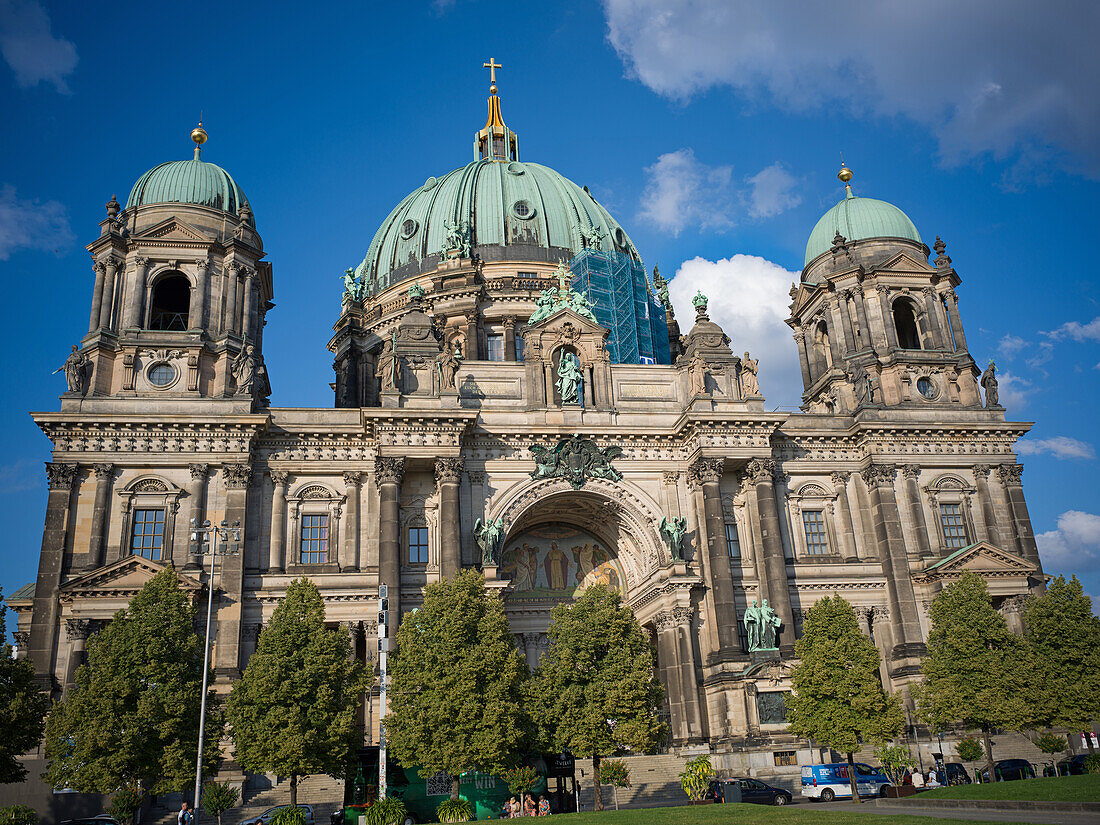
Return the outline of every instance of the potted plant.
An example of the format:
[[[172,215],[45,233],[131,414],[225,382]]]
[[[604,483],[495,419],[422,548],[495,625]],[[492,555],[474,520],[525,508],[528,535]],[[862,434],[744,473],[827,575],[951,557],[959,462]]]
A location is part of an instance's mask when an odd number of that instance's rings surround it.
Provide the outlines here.
[[[367,807],[364,813],[366,825],[399,825],[404,819],[406,815],[406,809],[402,800],[392,797],[376,800]]]
[[[903,785],[905,771],[913,767],[913,759],[908,749],[901,745],[884,745],[874,749],[874,756],[881,764],[884,770],[891,781],[891,786],[886,788],[886,794],[888,798],[899,798],[915,794],[917,790],[913,785]]]
[[[679,777],[681,786],[692,805],[707,804],[714,801],[706,796],[711,782],[717,775],[707,755],[700,755],[687,762],[684,770]]]
[[[455,800],[448,798],[439,804],[436,811],[437,818],[440,823],[462,823],[470,821],[473,817],[473,812],[472,807],[468,801],[461,799]]]

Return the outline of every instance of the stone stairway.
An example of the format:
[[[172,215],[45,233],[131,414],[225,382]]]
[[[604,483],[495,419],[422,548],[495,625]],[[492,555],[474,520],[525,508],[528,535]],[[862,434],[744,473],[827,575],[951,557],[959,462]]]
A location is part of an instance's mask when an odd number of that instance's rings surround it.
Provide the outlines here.
[[[220,825],[235,825],[247,819],[258,816],[271,807],[290,804],[290,778],[278,778],[270,776],[257,776],[247,783],[239,805],[223,813]],[[297,792],[298,803],[312,805],[315,825],[329,825],[330,814],[341,806],[344,793],[344,781],[323,775],[306,777],[299,780]],[[182,797],[177,793],[158,797],[145,814],[139,825],[175,825]],[[217,825],[214,819],[201,813],[198,825]]]
[[[685,804],[687,800],[679,784],[679,774],[683,771],[687,758],[673,755],[631,756],[621,758],[630,771],[631,787],[617,789],[619,808],[659,807]],[[577,759],[576,764],[576,777],[580,790],[580,801],[582,810],[593,810],[593,796],[591,784],[592,770],[592,760]],[[601,795],[605,809],[613,809],[615,805],[612,785],[603,785]]]

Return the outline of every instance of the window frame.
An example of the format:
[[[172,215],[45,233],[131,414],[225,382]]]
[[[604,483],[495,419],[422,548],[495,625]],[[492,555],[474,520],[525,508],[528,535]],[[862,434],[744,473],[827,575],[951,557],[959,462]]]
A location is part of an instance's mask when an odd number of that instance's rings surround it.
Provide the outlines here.
[[[167,520],[167,509],[162,506],[141,506],[134,509],[131,521],[130,535],[128,545],[128,555],[136,555],[151,561],[164,561]],[[155,514],[159,516],[159,520],[155,518],[151,520],[141,518],[142,514]],[[155,530],[147,532],[141,528],[150,525],[160,528]],[[145,546],[145,539],[151,540],[149,546]],[[135,542],[141,543],[142,547],[136,547]],[[157,555],[151,555],[154,550]]]
[[[335,492],[327,482],[312,478],[300,479],[296,491],[286,497],[287,516],[284,529],[288,531],[289,536],[284,536],[287,569],[339,570],[341,542],[345,537],[342,531],[341,516],[346,497]],[[303,520],[309,516],[327,515],[328,519],[327,544],[327,558],[324,562],[303,561],[302,543],[303,535]]]
[[[923,488],[931,509],[931,520],[935,526],[935,537],[938,542],[938,556],[944,557],[974,543],[978,534],[975,526],[972,505],[973,496],[977,494],[977,489],[956,474],[945,474],[939,476]],[[958,504],[967,543],[957,547],[950,544],[944,527],[942,504]],[[933,538],[929,527],[929,541]]]
[[[731,518],[726,518],[724,522],[724,534],[728,558],[731,562],[735,561],[740,564],[742,557],[738,527],[735,519]],[[731,550],[736,547],[736,556]],[[731,527],[732,529],[732,543],[731,540]]]
[[[428,525],[424,524],[410,524],[406,526],[406,560],[409,565],[426,566],[430,555],[430,539]],[[422,549],[422,558],[413,559],[413,547]],[[415,531],[418,540],[414,545],[413,536]],[[418,541],[422,537],[423,541]]]
[[[122,485],[117,491],[119,506],[117,519],[111,519],[115,524],[121,526],[117,534],[117,544],[109,537],[114,529],[110,523],[107,527],[108,535],[106,540],[107,554],[105,559],[107,563],[132,555],[133,537],[136,513],[141,510],[161,509],[165,512],[159,563],[181,565],[185,559],[176,559],[175,524],[179,506],[179,499],[185,492],[167,479],[151,474],[142,474]],[[187,553],[187,545],[184,541],[182,552]]]
[[[298,524],[299,538],[297,552],[297,564],[304,566],[327,564],[330,560],[331,544],[330,540],[331,528],[329,513],[305,513],[300,516]],[[308,556],[317,556],[320,558],[305,558]],[[315,538],[313,531],[317,531]]]
[[[503,363],[506,359],[505,344],[505,336],[503,332],[488,332],[486,335],[486,360],[498,363]],[[494,343],[499,344],[497,351],[499,354],[499,358],[494,358]]]
[[[835,490],[829,491],[825,482],[810,478],[801,482],[795,490],[787,494],[787,507],[788,523],[795,563],[842,562],[842,547],[837,534],[835,522],[835,506],[839,493]],[[821,514],[824,542],[824,552],[812,552],[804,514],[808,512],[817,512]]]
[[[832,555],[826,523],[826,517],[824,508],[801,508],[800,513],[802,523],[805,552],[806,556],[815,558]],[[820,529],[811,529],[811,527]]]
[[[941,531],[943,538],[945,551],[952,552],[965,548],[971,544],[969,533],[966,522],[966,518],[962,502],[944,501],[939,503],[937,508]],[[948,523],[948,517],[957,518],[957,522]],[[953,508],[953,512],[949,513],[948,508]]]

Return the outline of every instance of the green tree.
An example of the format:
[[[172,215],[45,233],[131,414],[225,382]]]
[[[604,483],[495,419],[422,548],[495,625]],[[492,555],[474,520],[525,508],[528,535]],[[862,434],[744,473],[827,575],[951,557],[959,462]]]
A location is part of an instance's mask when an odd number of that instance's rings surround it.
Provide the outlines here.
[[[968,572],[937,595],[930,606],[931,627],[928,640],[928,654],[921,665],[926,682],[914,691],[920,716],[937,730],[956,725],[982,731],[991,780],[994,771],[990,737],[994,727],[1018,731],[1028,727],[1032,720],[1028,651],[1024,639],[1010,632],[1002,615],[992,607],[988,590],[983,579],[975,573]]]
[[[519,795],[521,807],[525,804],[526,796],[541,782],[541,777],[533,766],[522,765],[502,771],[500,775],[507,785],[510,792]]]
[[[248,771],[273,773],[290,777],[290,805],[297,805],[297,785],[300,778],[314,773],[343,777],[350,752],[362,737],[355,720],[365,683],[362,665],[350,660],[350,638],[342,629],[326,629],[324,604],[316,585],[305,577],[293,580],[259,637],[256,651],[250,659],[241,679],[233,686],[226,709],[237,760]]]
[[[50,708],[50,699],[35,683],[34,667],[30,660],[13,658],[11,645],[6,644],[6,607],[0,592],[0,728],[4,733],[0,738],[0,783],[22,782],[28,773],[17,757],[36,747],[42,739],[46,716]]]
[[[1049,732],[1037,736],[1032,740],[1037,749],[1051,757],[1051,766],[1055,768],[1054,775],[1056,775],[1056,769],[1054,756],[1059,753],[1063,752],[1067,749],[1068,745],[1066,738]]]
[[[240,795],[237,787],[227,781],[222,783],[210,782],[203,786],[200,795],[201,807],[215,817],[221,825],[221,818],[223,813],[237,804]]]
[[[406,765],[419,765],[427,775],[445,770],[452,778],[451,798],[457,800],[460,774],[470,770],[498,773],[516,761],[524,732],[523,686],[528,675],[526,664],[517,652],[500,596],[487,591],[480,572],[465,569],[453,578],[429,584],[421,608],[404,616],[396,636],[396,651],[390,656],[390,706],[385,721],[389,748],[398,761]]]
[[[679,774],[681,787],[691,801],[698,802],[704,798],[711,782],[717,775],[708,755],[702,754],[686,762],[684,770]]]
[[[55,788],[70,787],[79,792],[110,793],[123,789],[136,789],[138,793],[167,793],[186,789],[193,782],[197,749],[202,676],[203,641],[194,631],[194,609],[189,596],[180,590],[177,574],[169,568],[154,576],[90,643],[87,663],[78,670],[75,685],[63,702],[53,705],[46,726],[47,782]],[[219,759],[222,722],[213,690],[208,693],[204,769],[212,773]]]
[[[787,700],[787,722],[791,732],[846,754],[853,801],[859,801],[853,755],[867,741],[881,743],[896,736],[902,729],[904,722],[900,701],[897,696],[884,692],[880,677],[880,657],[877,649],[868,637],[861,632],[855,612],[850,604],[838,594],[820,600],[807,611],[803,625],[803,634],[794,645],[799,662],[792,672],[792,694]]]
[[[599,783],[612,785],[613,795],[616,810],[619,809],[617,790],[621,788],[627,788],[631,786],[629,766],[622,759],[603,761],[600,768]]]
[[[975,763],[982,758],[984,752],[982,742],[978,739],[970,735],[959,740],[956,744],[956,751],[961,761]],[[976,770],[972,764],[972,770]]]
[[[610,756],[625,745],[639,752],[653,749],[665,734],[665,727],[657,712],[664,692],[653,677],[654,662],[651,648],[631,609],[623,605],[619,594],[599,584],[587,588],[574,604],[558,604],[553,610],[549,632],[550,646],[534,676],[531,689],[534,712],[546,743],[554,750],[593,756],[594,809],[603,810],[599,781],[601,757]]]
[[[1036,670],[1037,717],[1041,724],[1050,727],[1063,727],[1075,731],[1091,729],[1092,720],[1100,715],[1100,619],[1093,615],[1090,600],[1075,575],[1068,581],[1062,576],[1058,576],[1048,583],[1045,594],[1029,599],[1025,612],[1025,621],[1030,658]],[[1091,736],[1086,738],[1088,748],[1093,751]]]

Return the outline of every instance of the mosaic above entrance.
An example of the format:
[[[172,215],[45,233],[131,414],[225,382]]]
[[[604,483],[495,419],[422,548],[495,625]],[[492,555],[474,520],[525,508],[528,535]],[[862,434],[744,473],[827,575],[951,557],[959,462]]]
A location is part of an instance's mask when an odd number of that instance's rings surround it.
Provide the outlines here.
[[[508,542],[501,559],[500,573],[512,581],[511,595],[525,599],[538,598],[561,600],[574,598],[590,585],[599,583],[618,590],[625,578],[618,562],[602,541],[590,534],[571,525],[545,524],[529,529]]]

